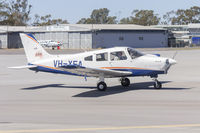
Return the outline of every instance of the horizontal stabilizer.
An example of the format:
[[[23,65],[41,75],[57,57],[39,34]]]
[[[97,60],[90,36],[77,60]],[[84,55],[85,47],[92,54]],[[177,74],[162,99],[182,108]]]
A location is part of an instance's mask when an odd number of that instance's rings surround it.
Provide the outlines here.
[[[23,69],[32,68],[36,68],[38,66],[32,65],[24,65],[26,66],[21,66],[9,67],[7,68],[14,69]]]

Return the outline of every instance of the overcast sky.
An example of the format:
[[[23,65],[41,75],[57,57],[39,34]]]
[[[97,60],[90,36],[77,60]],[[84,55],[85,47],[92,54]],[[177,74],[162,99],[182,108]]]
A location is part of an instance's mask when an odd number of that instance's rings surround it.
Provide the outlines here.
[[[169,11],[173,10],[191,8],[189,7],[196,6],[200,6],[200,0],[28,0],[31,5],[33,6],[31,14],[31,16],[34,16],[34,14],[38,14],[41,16],[48,15],[46,14],[51,14],[53,19],[54,18],[58,18],[67,19],[69,23],[73,24],[75,23],[82,18],[89,17],[93,9],[106,8],[110,9],[110,15],[113,16],[117,16],[118,18],[119,19],[130,16],[132,11],[135,9],[144,9],[153,10],[158,14],[162,15]]]

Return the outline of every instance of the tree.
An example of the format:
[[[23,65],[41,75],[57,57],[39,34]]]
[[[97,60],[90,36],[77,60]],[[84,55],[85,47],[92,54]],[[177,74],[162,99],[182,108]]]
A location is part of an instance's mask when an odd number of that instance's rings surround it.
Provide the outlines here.
[[[93,24],[94,22],[94,20],[93,22],[91,18],[80,18],[82,19],[78,21],[77,24]]]
[[[166,25],[168,24],[171,24],[172,19],[175,17],[175,11],[173,10],[169,12],[167,12],[167,13],[163,15],[163,21],[160,23]]]
[[[163,17],[164,21],[162,22],[165,24],[169,24],[176,25],[174,24],[182,25],[192,23],[200,23],[200,7],[196,6],[194,6],[189,9],[179,9],[176,11],[171,11],[166,13]]]
[[[120,20],[120,24],[131,24],[132,22],[130,17],[126,17],[128,18],[123,18]]]
[[[57,19],[51,19],[51,15],[49,14],[44,16],[40,16],[37,14],[35,14],[35,18],[34,21],[32,25],[37,26],[43,26],[57,24],[68,24],[68,21],[67,20]]]
[[[148,25],[157,25],[159,23],[160,19],[156,13],[155,15],[153,10],[133,10],[132,14],[133,15],[127,18],[123,18],[120,20],[120,24],[134,24],[147,26]]]
[[[5,20],[6,19],[8,14],[6,10],[7,4],[3,1],[1,1],[0,4],[0,25],[4,25],[6,23]]]
[[[117,23],[116,18],[116,16],[109,16],[109,12],[111,12],[106,8],[102,8],[98,9],[94,9],[91,14],[90,17],[91,18],[83,18],[76,23],[78,24],[115,24]]]
[[[23,26],[27,25],[27,23],[30,19],[30,13],[32,5],[30,5],[28,4],[28,0],[15,0],[17,1],[12,0],[12,1],[6,3],[5,1],[2,7],[2,2],[1,4],[3,11],[3,12],[1,10],[1,14],[3,13],[3,20],[1,17],[2,21],[1,19],[1,24],[15,26]]]
[[[28,4],[28,0],[11,0],[7,2],[5,1],[1,1],[0,4],[0,24],[3,25],[20,26],[24,26],[28,25],[28,23],[31,18],[30,19],[30,14],[32,6]],[[68,23],[67,20],[57,19],[53,19],[52,20],[51,15],[40,16],[36,14],[34,19],[34,23],[31,25],[40,26],[46,25],[59,24],[66,24]]]
[[[143,25],[145,26],[150,25],[157,25],[159,23],[160,19],[156,13],[155,15],[153,10],[134,10],[132,13],[132,15],[135,17],[132,17],[132,20],[134,24]]]

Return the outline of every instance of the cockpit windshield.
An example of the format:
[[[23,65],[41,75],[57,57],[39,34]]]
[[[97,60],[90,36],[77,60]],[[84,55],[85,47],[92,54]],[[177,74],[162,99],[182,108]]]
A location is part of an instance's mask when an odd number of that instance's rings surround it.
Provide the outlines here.
[[[144,55],[144,54],[138,51],[131,48],[126,49],[128,50],[128,52],[132,59],[134,59]]]

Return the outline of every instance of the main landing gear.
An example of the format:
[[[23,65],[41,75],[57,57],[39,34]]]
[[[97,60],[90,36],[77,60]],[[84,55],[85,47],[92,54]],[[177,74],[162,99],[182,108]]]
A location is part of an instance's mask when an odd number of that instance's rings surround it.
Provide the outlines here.
[[[105,91],[107,88],[107,86],[105,82],[102,81],[97,84],[97,89],[100,91]]]
[[[107,86],[105,82],[104,83],[104,78],[105,77],[101,76],[100,75],[99,80],[97,84],[97,89],[100,91],[105,91],[107,88]],[[130,85],[130,80],[127,78],[124,77],[120,79],[121,83],[122,86],[127,87]]]
[[[105,91],[107,88],[107,86],[105,82],[104,81],[104,77],[102,76],[99,77],[99,82],[97,84],[97,89],[100,91]]]
[[[155,81],[154,86],[155,89],[161,89],[162,87],[162,83],[160,82],[155,78],[156,79],[152,79]]]
[[[127,78],[121,78],[120,81],[121,81],[121,85],[124,87],[128,87],[130,84],[130,80]]]

